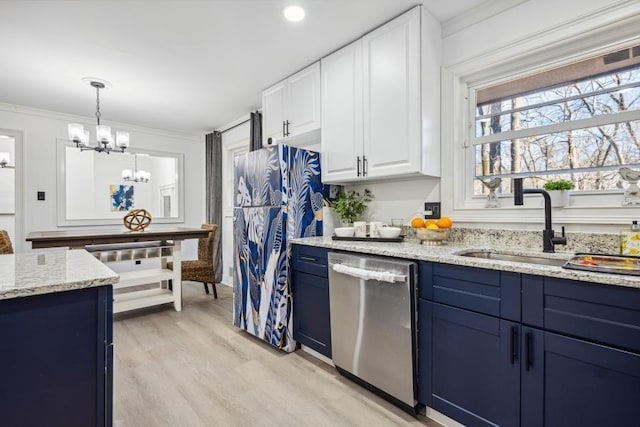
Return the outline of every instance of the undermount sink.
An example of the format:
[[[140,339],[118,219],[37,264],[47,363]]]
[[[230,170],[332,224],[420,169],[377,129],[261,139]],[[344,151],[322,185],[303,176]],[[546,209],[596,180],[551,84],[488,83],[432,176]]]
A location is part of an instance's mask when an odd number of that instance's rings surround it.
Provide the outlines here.
[[[474,251],[470,251],[457,254],[464,257],[480,258],[494,260],[516,262],[544,265],[557,266],[562,266],[566,261],[565,259],[553,258],[549,258],[538,256],[518,255],[494,251],[480,251],[476,250]]]

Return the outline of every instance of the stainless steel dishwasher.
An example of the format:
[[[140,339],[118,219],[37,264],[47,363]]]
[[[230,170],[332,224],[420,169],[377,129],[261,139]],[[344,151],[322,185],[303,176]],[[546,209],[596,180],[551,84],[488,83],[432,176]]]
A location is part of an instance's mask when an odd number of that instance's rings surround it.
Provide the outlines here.
[[[413,262],[389,258],[373,257],[339,253],[329,253],[329,280],[332,348],[332,360],[342,374],[364,385],[406,410],[414,413],[417,407],[416,394],[415,356],[416,342],[416,301],[417,265]]]

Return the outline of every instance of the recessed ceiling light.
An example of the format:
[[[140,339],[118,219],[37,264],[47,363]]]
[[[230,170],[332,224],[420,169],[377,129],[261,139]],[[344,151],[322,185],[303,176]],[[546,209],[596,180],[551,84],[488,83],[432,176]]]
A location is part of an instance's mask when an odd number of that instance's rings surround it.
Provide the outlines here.
[[[283,14],[286,19],[291,22],[297,22],[302,21],[305,17],[305,11],[302,7],[293,5],[291,6],[284,7]]]

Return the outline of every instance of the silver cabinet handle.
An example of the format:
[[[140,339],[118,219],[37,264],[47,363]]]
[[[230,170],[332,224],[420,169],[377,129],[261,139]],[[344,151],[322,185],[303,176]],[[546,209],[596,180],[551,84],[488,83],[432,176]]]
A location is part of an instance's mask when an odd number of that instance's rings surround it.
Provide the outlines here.
[[[317,259],[312,257],[300,256],[299,258],[302,260],[312,262],[317,262]]]

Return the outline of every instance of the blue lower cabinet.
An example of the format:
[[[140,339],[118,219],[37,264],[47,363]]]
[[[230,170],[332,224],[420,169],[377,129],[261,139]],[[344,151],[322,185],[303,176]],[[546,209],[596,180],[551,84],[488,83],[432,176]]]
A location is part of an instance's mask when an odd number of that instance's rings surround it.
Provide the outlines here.
[[[522,427],[565,427],[569,426],[592,427],[610,426],[623,427],[639,426],[640,420],[640,355],[610,347],[531,328],[523,327],[522,352]]]
[[[329,299],[329,286],[327,278],[314,275],[294,270],[292,283],[293,303],[293,336],[296,341],[320,353],[329,358],[332,356],[331,347],[331,329]]]
[[[520,418],[520,328],[519,324],[489,316],[420,299],[419,304],[419,402],[424,404],[468,426],[518,426]]]
[[[112,426],[112,286],[101,287],[11,299],[0,301],[0,426],[63,426],[67,427]]]

